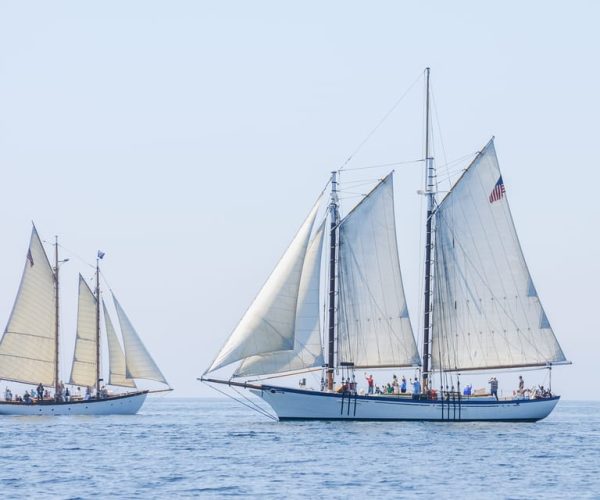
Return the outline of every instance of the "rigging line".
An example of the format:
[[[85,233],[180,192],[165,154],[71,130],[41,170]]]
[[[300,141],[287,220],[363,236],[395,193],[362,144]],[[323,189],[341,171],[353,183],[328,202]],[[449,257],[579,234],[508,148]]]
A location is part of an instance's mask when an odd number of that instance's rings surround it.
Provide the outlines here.
[[[292,371],[275,375],[276,374],[271,374],[270,376],[260,377],[253,379],[248,379],[246,382],[250,383],[261,382],[265,380],[269,380],[277,378],[291,377],[293,376],[319,371],[323,368],[320,366],[302,370],[296,371]]]
[[[371,130],[363,140],[348,157],[338,170],[340,171],[344,169],[345,167],[362,148],[370,139],[396,109],[402,101],[406,96],[423,76],[422,72],[420,72],[417,78],[413,82],[401,96],[394,104],[385,114],[375,127]]]
[[[233,396],[219,389],[208,383],[207,382],[207,386],[212,389],[221,394],[231,399],[237,403],[241,404],[252,410],[257,412],[258,413],[271,419],[276,420],[276,418],[269,414],[266,415],[258,410],[252,406],[247,404],[242,401],[237,399]]]
[[[395,162],[386,163],[369,165],[360,167],[346,168],[343,170],[347,172],[352,171],[370,169],[388,167],[397,166],[410,165],[418,163],[421,163],[425,161],[424,159],[417,159],[413,160],[410,160]]]
[[[277,418],[270,414],[270,413],[255,402],[250,399],[242,393],[239,390],[232,386],[232,390],[237,393],[237,394],[248,402],[248,404],[252,405],[257,411],[263,415],[268,417],[274,420],[277,420]]]
[[[64,250],[68,253],[73,257],[79,260],[84,264],[90,267],[95,268],[95,266],[87,261],[76,253],[63,245],[59,243],[58,246]],[[46,240],[42,240],[46,243],[50,243]]]
[[[432,102],[433,114],[435,117],[438,130],[439,138],[440,146],[441,144],[442,154],[446,163],[447,163],[447,158],[446,151],[443,139],[441,126],[439,118],[439,113],[437,107],[434,93],[433,86],[430,82],[430,91]]]

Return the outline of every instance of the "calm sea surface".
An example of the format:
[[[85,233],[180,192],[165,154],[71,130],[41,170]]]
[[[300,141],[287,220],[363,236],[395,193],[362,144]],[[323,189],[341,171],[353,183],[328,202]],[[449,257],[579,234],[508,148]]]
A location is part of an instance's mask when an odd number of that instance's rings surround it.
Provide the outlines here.
[[[561,402],[549,418],[536,424],[480,423],[412,423],[312,422],[276,423],[230,401],[164,398],[150,398],[137,416],[89,417],[0,417],[0,497],[5,498],[70,498],[115,497],[166,498],[170,496],[198,496],[215,497],[245,495],[257,497],[364,497],[511,498],[600,498],[600,402]]]

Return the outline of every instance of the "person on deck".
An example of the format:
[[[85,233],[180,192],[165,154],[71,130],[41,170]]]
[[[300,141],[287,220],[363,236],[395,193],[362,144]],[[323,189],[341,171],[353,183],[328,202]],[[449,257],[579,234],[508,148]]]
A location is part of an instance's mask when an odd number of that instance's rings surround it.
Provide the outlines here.
[[[420,395],[421,393],[421,386],[419,381],[416,377],[412,383],[413,387],[413,395]]]
[[[489,381],[490,387],[490,391],[492,396],[494,396],[498,401],[498,394],[497,396],[498,386],[498,382],[496,378],[494,377],[492,377]]]
[[[400,388],[400,392],[403,394],[406,393],[407,389],[407,382],[405,377],[403,376],[402,376]]]
[[[519,379],[518,392],[519,395],[523,395],[524,393],[524,381],[521,375],[519,375]]]
[[[44,396],[44,387],[41,381],[37,387],[37,390],[38,400],[43,400]]]
[[[68,402],[70,401],[70,392],[68,386],[65,390],[65,395],[64,393],[65,401]]]
[[[371,375],[370,373],[368,377],[365,377],[368,385],[368,394],[373,394],[374,388],[374,381],[372,373]]]

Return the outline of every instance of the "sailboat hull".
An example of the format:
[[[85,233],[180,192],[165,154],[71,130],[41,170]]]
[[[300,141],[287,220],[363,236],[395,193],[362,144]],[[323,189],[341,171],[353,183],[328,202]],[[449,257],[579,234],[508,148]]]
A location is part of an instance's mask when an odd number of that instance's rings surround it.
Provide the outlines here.
[[[281,421],[290,420],[326,420],[447,421],[497,421],[530,422],[541,420],[550,414],[558,402],[559,396],[542,399],[523,399],[497,400],[490,398],[458,398],[448,401],[419,399],[397,396],[376,396],[354,395],[293,389],[264,385],[259,389],[250,390],[268,403]]]
[[[115,396],[104,399],[94,399],[69,402],[62,402],[58,403],[52,401],[29,404],[13,402],[0,402],[0,415],[18,415],[25,416],[42,415],[46,416],[51,415],[130,415],[135,414],[139,411],[146,399],[148,391],[134,393]]]

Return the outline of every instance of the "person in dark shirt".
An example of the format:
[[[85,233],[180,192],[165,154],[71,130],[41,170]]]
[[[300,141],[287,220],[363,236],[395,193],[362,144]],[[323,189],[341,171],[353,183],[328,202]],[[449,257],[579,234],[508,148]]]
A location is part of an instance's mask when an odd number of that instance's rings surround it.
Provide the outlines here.
[[[497,396],[498,386],[498,382],[496,378],[494,377],[492,377],[489,381],[490,387],[490,391],[492,396],[494,396],[498,401],[498,394]]]

